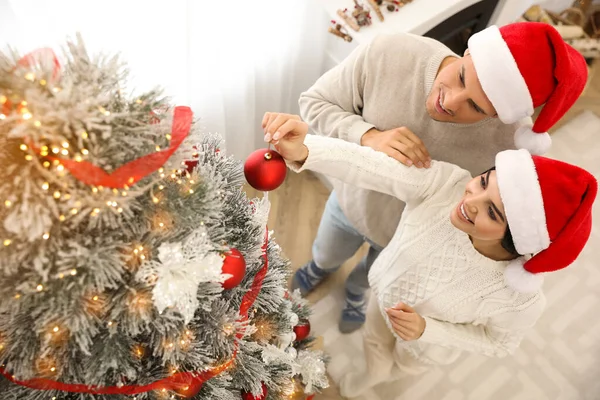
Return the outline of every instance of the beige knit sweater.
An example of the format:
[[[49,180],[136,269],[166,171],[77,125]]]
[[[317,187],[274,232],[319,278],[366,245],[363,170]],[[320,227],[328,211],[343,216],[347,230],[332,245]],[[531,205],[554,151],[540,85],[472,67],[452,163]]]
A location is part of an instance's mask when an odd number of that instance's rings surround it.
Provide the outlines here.
[[[363,134],[373,127],[381,131],[406,126],[422,139],[433,159],[446,161],[459,166],[475,175],[493,166],[495,154],[500,151],[514,148],[513,138],[516,127],[504,125],[497,119],[489,119],[470,125],[436,122],[426,112],[425,103],[441,63],[447,57],[457,57],[446,46],[432,39],[408,34],[395,34],[376,37],[370,44],[360,46],[343,62],[325,74],[306,92],[301,95],[299,102],[302,117],[316,134],[338,138],[359,144]],[[398,224],[404,205],[401,201],[393,197],[334,181],[334,185],[342,210],[357,230],[383,247],[388,244]]]
[[[517,293],[504,283],[504,269],[508,263],[495,261],[485,257],[475,250],[467,234],[455,228],[450,221],[450,213],[463,196],[465,184],[472,178],[468,171],[444,162],[433,161],[430,169],[407,167],[382,153],[337,139],[309,135],[305,141],[310,154],[302,166],[291,164],[292,169],[299,171],[307,169],[327,175],[366,190],[377,191],[407,202],[406,209],[391,241],[375,261],[369,273],[369,282],[388,327],[393,331],[385,310],[401,302],[412,306],[426,321],[425,331],[419,340],[406,342],[397,336],[397,344],[424,363],[445,364],[452,362],[464,351],[502,357],[512,353],[518,346],[526,331],[536,323],[545,306],[545,299],[541,291],[531,294]]]

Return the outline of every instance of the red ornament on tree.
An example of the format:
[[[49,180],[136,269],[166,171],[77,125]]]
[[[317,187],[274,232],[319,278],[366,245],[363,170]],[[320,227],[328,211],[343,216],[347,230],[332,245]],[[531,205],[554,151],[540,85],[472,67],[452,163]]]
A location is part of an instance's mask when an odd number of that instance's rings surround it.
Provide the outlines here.
[[[296,341],[301,341],[309,337],[310,331],[310,322],[307,320],[304,321],[301,321],[298,325],[293,328],[293,330],[296,335]]]
[[[224,257],[224,261],[222,267],[222,273],[232,275],[222,284],[223,288],[228,290],[233,288],[237,286],[243,279],[245,275],[246,269],[246,264],[244,259],[241,253],[235,248],[231,248],[229,252],[225,253]]]
[[[267,396],[268,390],[265,384],[261,382],[262,388],[262,393],[258,395],[255,396],[248,392],[242,391],[241,396],[243,400],[264,400]]]
[[[259,149],[250,154],[244,165],[244,172],[246,179],[251,186],[256,189],[262,191],[270,191],[275,189],[281,185],[286,177],[287,169],[284,159],[281,155],[274,150],[266,149]]]

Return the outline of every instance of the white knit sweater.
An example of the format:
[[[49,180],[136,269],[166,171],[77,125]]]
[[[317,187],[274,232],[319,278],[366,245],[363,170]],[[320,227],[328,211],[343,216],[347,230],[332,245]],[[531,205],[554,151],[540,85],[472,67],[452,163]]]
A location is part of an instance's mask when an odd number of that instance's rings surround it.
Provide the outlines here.
[[[465,184],[472,178],[469,172],[449,163],[433,161],[430,169],[407,167],[382,153],[337,139],[309,135],[304,142],[309,150],[308,158],[303,165],[290,164],[290,168],[298,172],[306,169],[325,174],[361,188],[382,192],[406,201],[406,207],[393,238],[374,263],[369,273],[369,281],[388,326],[392,331],[385,309],[403,302],[413,307],[426,321],[425,331],[418,341],[405,342],[396,335],[399,345],[424,362],[445,364],[454,361],[463,350],[501,357],[513,352],[519,345],[526,331],[536,323],[545,305],[543,293],[525,294],[516,292],[505,285],[503,272],[508,262],[495,261],[485,257],[475,250],[467,234],[455,228],[450,222],[450,213],[463,196]]]

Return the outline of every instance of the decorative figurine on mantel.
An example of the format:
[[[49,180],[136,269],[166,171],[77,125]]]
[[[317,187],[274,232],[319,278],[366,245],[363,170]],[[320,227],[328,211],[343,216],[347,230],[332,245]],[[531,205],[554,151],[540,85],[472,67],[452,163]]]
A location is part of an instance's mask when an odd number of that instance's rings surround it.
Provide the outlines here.
[[[352,16],[348,14],[348,10],[347,8],[343,10],[339,9],[338,8],[337,13],[347,25],[355,31],[357,32],[360,30],[360,26],[358,25],[356,20]]]
[[[370,13],[365,7],[358,3],[358,0],[354,0],[355,5],[354,10],[352,13],[352,17],[353,16],[360,27],[365,26],[367,26],[371,24],[371,18]]]
[[[331,20],[331,22],[334,26],[333,27],[329,27],[328,31],[333,34],[343,39],[347,42],[351,42],[353,40],[352,38],[347,31],[341,24],[336,22],[335,20]]]
[[[382,0],[368,0],[369,3],[375,12],[378,17],[378,19],[382,22],[384,21],[384,17],[379,6],[382,2]]]
[[[386,9],[391,12],[398,11],[399,11],[399,9],[407,4],[412,2],[412,0],[373,0],[371,1],[375,1],[378,6],[384,6],[385,4]]]
[[[384,22],[384,16],[381,8],[384,7],[390,12],[396,12],[402,7],[414,0],[366,0],[370,7],[360,4],[358,0],[353,0],[354,4],[354,9],[351,14],[347,8],[337,10],[337,14],[347,26],[357,32],[359,31],[361,27],[372,25],[371,8],[380,21]],[[328,28],[329,32],[341,38],[347,42],[351,42],[352,38],[342,24],[332,20],[332,26]]]

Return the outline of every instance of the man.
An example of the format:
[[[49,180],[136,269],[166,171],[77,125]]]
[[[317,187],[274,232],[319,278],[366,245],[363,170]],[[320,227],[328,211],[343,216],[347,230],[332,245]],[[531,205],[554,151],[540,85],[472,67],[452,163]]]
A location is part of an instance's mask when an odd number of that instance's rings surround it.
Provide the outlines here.
[[[408,34],[379,36],[370,43],[359,47],[343,62],[322,76],[299,100],[301,116],[317,134],[340,138],[382,151],[401,162],[419,168],[428,168],[431,158],[456,164],[476,175],[492,165],[497,152],[518,146],[541,155],[551,145],[547,130],[563,116],[583,91],[587,77],[587,67],[582,56],[563,41],[557,31],[548,24],[527,22],[511,24],[500,28],[492,26],[472,36],[469,41],[469,48],[462,58],[452,52],[444,45],[432,39]],[[313,259],[297,271],[293,278],[292,287],[306,294],[354,254],[366,240],[370,245],[368,253],[350,274],[346,284],[346,301],[338,328],[346,334],[360,328],[365,320],[369,268],[383,247],[387,245],[398,225],[405,204],[389,196],[335,182],[334,189],[326,205],[313,247]],[[529,125],[535,107],[544,106],[534,125]]]

